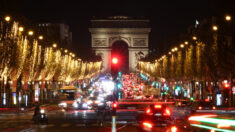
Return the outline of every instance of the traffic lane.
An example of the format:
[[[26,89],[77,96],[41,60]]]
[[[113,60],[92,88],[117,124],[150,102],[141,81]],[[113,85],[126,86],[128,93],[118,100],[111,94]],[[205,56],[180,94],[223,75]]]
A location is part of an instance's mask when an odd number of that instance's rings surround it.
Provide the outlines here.
[[[57,131],[75,131],[79,130],[84,131],[95,131],[93,130],[100,131],[108,131],[110,132],[111,128],[111,116],[107,116],[106,121],[103,127],[100,127],[98,123],[96,122],[100,119],[99,118],[94,111],[83,111],[75,112],[77,111],[72,112],[55,111],[51,111],[47,112],[49,123],[50,124],[37,125],[33,124],[30,120],[32,116],[32,112],[30,116],[29,114],[27,121],[29,122],[26,124],[24,124],[24,127],[20,127],[21,125],[16,129],[11,130],[7,129],[6,132],[10,132],[14,131],[19,130],[23,132],[30,131],[46,131],[50,132]],[[120,122],[129,118],[127,115],[131,116],[130,112],[131,111],[121,111],[117,113],[117,123],[117,127],[118,131],[139,131],[138,123],[136,126],[130,126],[129,122]],[[159,130],[167,130],[167,128],[159,128]],[[24,123],[26,122],[19,120],[18,119],[19,122]],[[7,127],[10,128],[10,124],[8,124]],[[137,124],[132,122],[131,124]],[[136,115],[132,115],[134,118],[135,116]]]

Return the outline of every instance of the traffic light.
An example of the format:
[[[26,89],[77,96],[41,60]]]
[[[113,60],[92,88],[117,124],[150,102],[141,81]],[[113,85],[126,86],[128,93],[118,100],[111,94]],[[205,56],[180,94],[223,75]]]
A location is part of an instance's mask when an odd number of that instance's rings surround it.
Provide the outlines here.
[[[122,85],[119,81],[117,84],[117,88],[119,89],[123,86]]]
[[[116,110],[118,106],[117,102],[113,102],[112,107],[112,111],[113,115],[116,115]]]
[[[122,72],[119,71],[118,74],[120,78],[122,76]]]

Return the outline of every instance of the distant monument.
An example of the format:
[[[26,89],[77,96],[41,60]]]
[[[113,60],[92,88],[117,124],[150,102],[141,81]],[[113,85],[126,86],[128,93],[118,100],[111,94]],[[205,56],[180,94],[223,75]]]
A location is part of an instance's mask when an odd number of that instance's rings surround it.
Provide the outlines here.
[[[128,52],[128,56],[129,60],[127,68],[131,72],[135,71],[138,60],[142,57],[146,56],[148,52],[148,44],[149,40],[148,36],[151,29],[149,26],[149,20],[145,19],[134,18],[125,16],[112,16],[114,17],[109,17],[105,19],[95,19],[91,20],[91,28],[89,28],[90,33],[91,31],[91,35],[92,49],[95,51],[96,55],[101,55],[103,62],[103,72],[110,72],[111,70],[111,57],[113,50],[114,45],[118,46],[118,43],[126,44],[126,45]]]

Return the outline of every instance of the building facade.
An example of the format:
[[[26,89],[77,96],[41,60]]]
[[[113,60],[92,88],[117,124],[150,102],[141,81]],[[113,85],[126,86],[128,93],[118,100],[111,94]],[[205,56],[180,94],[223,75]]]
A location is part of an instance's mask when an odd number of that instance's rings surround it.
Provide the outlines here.
[[[49,43],[57,43],[59,47],[69,49],[72,47],[72,32],[70,30],[69,26],[63,23],[41,23],[39,24],[38,25],[39,29],[46,38],[44,38],[45,41]]]

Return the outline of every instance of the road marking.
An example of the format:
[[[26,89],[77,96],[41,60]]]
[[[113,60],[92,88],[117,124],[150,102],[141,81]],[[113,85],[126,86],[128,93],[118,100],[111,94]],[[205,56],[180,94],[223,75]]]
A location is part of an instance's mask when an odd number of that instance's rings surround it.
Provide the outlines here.
[[[62,124],[61,127],[67,127],[71,125],[72,124]]]
[[[128,125],[124,125],[120,127],[115,130],[117,131],[127,126]]]
[[[75,125],[79,127],[84,126],[84,124],[77,124]]]
[[[41,125],[38,127],[42,128],[46,128],[48,126],[46,125]]]
[[[47,127],[52,127],[56,125],[53,124],[48,124]]]
[[[25,129],[18,132],[36,132],[36,129],[31,128],[27,128],[29,129]]]

